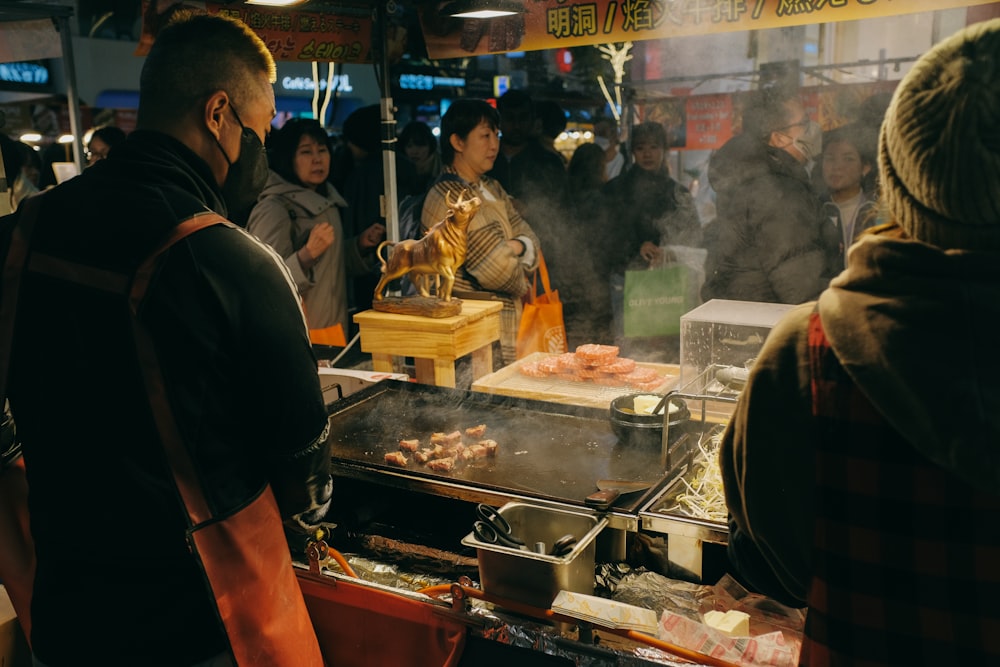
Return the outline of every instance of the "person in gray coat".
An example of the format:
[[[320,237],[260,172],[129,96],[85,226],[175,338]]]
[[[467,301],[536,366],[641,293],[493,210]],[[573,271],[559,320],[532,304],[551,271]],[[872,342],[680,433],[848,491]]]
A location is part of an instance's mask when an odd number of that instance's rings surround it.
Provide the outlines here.
[[[364,250],[376,247],[381,239],[381,231],[374,225],[353,238],[345,238],[339,207],[347,207],[347,202],[327,180],[330,167],[330,155],[325,132],[317,121],[309,119],[291,119],[280,129],[272,133],[268,141],[268,158],[270,169],[268,181],[249,217],[248,231],[274,249],[283,258],[301,296],[313,345],[344,347],[348,330],[347,274],[360,275],[374,270],[374,255]]]

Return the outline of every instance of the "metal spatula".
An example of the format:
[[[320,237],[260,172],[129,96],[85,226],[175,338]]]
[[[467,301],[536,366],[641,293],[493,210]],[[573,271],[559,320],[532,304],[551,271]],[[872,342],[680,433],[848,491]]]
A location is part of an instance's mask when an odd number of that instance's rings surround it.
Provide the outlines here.
[[[597,488],[602,491],[617,491],[622,494],[634,493],[645,490],[653,486],[655,482],[650,482],[623,480],[602,479],[596,482]]]

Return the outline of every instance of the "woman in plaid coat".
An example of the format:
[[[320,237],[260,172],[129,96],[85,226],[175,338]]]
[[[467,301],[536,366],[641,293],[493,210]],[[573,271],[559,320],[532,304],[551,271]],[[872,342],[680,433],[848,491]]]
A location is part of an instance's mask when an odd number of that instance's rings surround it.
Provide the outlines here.
[[[517,211],[511,198],[497,181],[484,175],[491,169],[499,150],[499,118],[495,109],[483,100],[464,99],[453,102],[441,121],[441,151],[446,167],[426,197],[421,218],[425,232],[448,215],[447,193],[451,192],[454,201],[465,188],[473,191],[481,200],[481,207],[471,221],[468,231],[466,259],[456,278],[453,293],[456,298],[495,299],[504,302],[501,317],[502,364],[514,363],[516,356],[516,338],[521,315],[521,299],[530,287],[530,277],[537,266],[539,242],[533,230]]]

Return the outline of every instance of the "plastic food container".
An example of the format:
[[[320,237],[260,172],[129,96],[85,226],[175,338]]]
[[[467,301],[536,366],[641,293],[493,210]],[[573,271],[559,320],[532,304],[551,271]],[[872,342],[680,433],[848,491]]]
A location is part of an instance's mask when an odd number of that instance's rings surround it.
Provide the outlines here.
[[[519,502],[512,502],[500,507],[499,512],[510,525],[513,534],[530,546],[542,541],[551,550],[553,543],[570,533],[578,540],[571,551],[561,556],[557,556],[516,549],[480,541],[471,531],[462,541],[462,545],[476,548],[480,580],[483,591],[501,597],[542,608],[548,609],[560,590],[593,595],[597,536],[607,524],[607,519],[589,513],[547,507]]]

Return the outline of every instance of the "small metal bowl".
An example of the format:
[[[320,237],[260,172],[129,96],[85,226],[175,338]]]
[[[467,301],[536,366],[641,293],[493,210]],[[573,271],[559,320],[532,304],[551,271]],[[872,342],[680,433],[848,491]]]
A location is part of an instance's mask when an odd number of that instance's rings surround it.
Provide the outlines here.
[[[612,400],[609,411],[609,420],[613,431],[621,443],[639,447],[659,448],[662,444],[664,421],[664,415],[662,411],[658,414],[635,413],[633,400],[638,396],[655,395],[648,393],[637,393],[620,396]],[[678,397],[670,397],[663,410],[669,410],[673,407],[670,417],[671,439],[677,438],[681,431],[673,428],[687,421],[690,415],[686,402]]]

